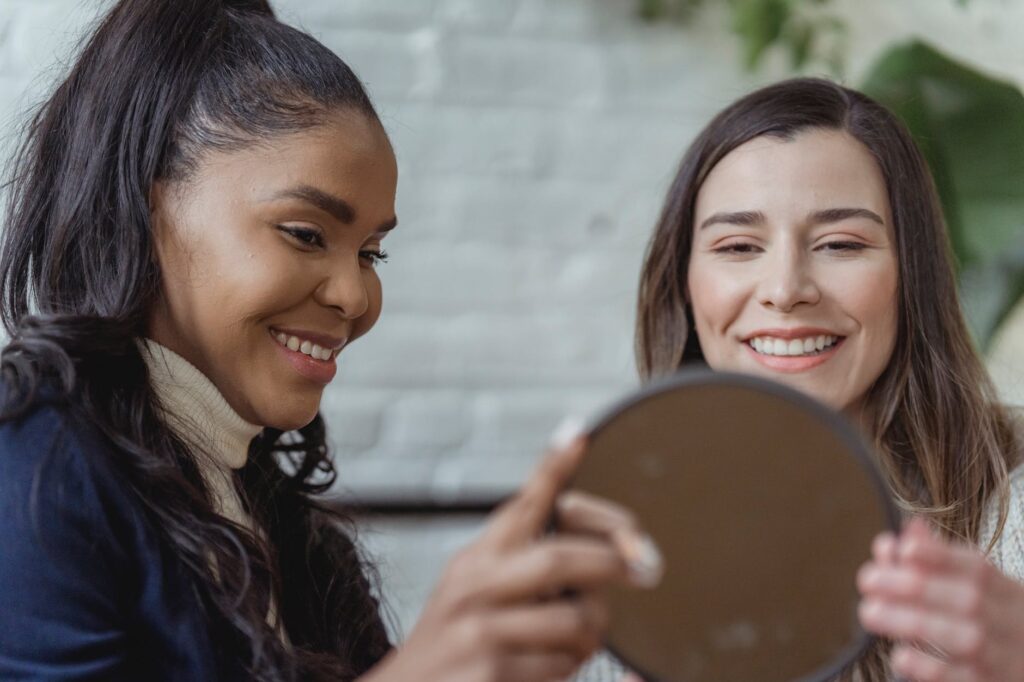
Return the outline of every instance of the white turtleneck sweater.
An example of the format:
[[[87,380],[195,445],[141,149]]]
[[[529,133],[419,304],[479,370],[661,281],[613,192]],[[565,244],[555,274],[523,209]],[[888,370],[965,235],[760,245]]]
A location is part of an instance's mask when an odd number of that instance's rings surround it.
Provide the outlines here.
[[[242,504],[234,484],[234,471],[244,466],[247,460],[249,445],[253,438],[260,433],[262,427],[248,423],[235,412],[212,382],[198,369],[178,354],[152,340],[146,339],[139,342],[143,357],[148,365],[152,386],[165,421],[174,433],[192,447],[202,474],[213,495],[215,508],[221,515],[242,526],[253,529],[252,523]]]
[[[176,353],[152,340],[141,339],[139,346],[150,373],[151,384],[156,396],[159,408],[168,427],[192,448],[201,472],[211,491],[215,510],[227,519],[254,532],[258,530],[245,510],[234,482],[234,471],[246,465],[250,441],[262,431],[261,426],[248,423],[234,411],[214,384],[200,370]],[[277,618],[275,602],[271,599],[267,619],[287,646],[289,640]]]

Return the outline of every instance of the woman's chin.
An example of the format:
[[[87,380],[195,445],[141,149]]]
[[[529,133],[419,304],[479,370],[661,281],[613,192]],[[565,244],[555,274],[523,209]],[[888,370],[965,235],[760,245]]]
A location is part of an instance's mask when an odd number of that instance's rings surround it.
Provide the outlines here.
[[[296,400],[294,401],[278,401],[273,405],[261,410],[262,424],[265,427],[286,431],[298,430],[306,426],[314,420],[319,410],[319,400],[313,401]]]
[[[834,388],[822,381],[820,377],[810,377],[804,374],[791,374],[768,371],[759,368],[751,373],[785,385],[796,390],[836,411],[842,411],[850,401],[841,396],[836,395]]]

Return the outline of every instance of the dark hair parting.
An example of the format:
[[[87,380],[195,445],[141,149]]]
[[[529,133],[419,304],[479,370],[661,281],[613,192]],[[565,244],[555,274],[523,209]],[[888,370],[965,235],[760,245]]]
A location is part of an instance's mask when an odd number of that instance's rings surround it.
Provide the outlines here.
[[[192,453],[164,424],[155,407],[146,366],[137,346],[162,283],[154,257],[149,198],[155,181],[187,182],[205,154],[242,148],[268,138],[309,129],[339,110],[356,110],[376,121],[375,110],[357,77],[340,58],[310,36],[278,21],[266,0],[120,0],[98,24],[67,75],[30,120],[12,166],[8,211],[0,249],[0,320],[12,339],[0,358],[6,394],[0,421],[13,421],[32,409],[45,393],[106,435],[119,454],[117,466],[189,573],[209,614],[237,634],[238,653],[254,680],[353,679],[387,653],[390,643],[355,544],[338,522],[346,520],[313,500],[334,477],[321,418],[283,441],[269,429],[252,443],[249,462],[239,476],[240,491],[270,543],[216,514]],[[266,618],[268,599],[275,598],[291,646],[286,647]]]

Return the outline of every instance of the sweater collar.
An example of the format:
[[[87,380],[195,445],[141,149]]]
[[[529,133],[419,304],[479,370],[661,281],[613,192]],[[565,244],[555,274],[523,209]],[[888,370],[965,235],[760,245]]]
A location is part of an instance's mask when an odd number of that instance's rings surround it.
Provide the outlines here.
[[[246,464],[250,442],[263,430],[261,426],[250,424],[237,414],[210,379],[197,368],[175,352],[150,339],[141,339],[139,345],[149,370],[151,383],[161,410],[168,425],[177,436],[199,451],[207,454],[223,467],[238,469]]]

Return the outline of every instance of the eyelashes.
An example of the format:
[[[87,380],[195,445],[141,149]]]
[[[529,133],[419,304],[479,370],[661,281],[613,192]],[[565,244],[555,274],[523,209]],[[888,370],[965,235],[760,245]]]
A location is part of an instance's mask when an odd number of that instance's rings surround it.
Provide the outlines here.
[[[836,251],[843,251],[856,252],[865,250],[868,247],[863,243],[851,241],[835,241],[833,242],[829,242],[819,247],[825,250]]]
[[[308,247],[323,248],[325,245],[322,234],[317,230],[309,228],[304,228],[285,226],[278,226],[278,229],[289,235],[295,240]]]
[[[288,235],[303,248],[307,250],[321,250],[327,248],[322,233],[316,229],[278,225],[278,229]],[[359,251],[359,258],[372,266],[387,262],[389,257],[387,252],[382,249],[367,249]]]
[[[368,250],[360,251],[360,258],[367,260],[371,265],[375,265],[387,262],[389,257],[388,253],[382,249],[380,250]]]
[[[744,244],[732,244],[714,248],[712,251],[717,254],[730,255],[744,255],[754,253],[757,247],[751,244]]]
[[[815,250],[822,251],[844,253],[854,253],[862,251],[866,249],[867,245],[854,241],[831,241],[814,248]],[[748,243],[734,243],[711,249],[715,254],[730,255],[748,255],[757,253],[763,250],[760,246]]]

